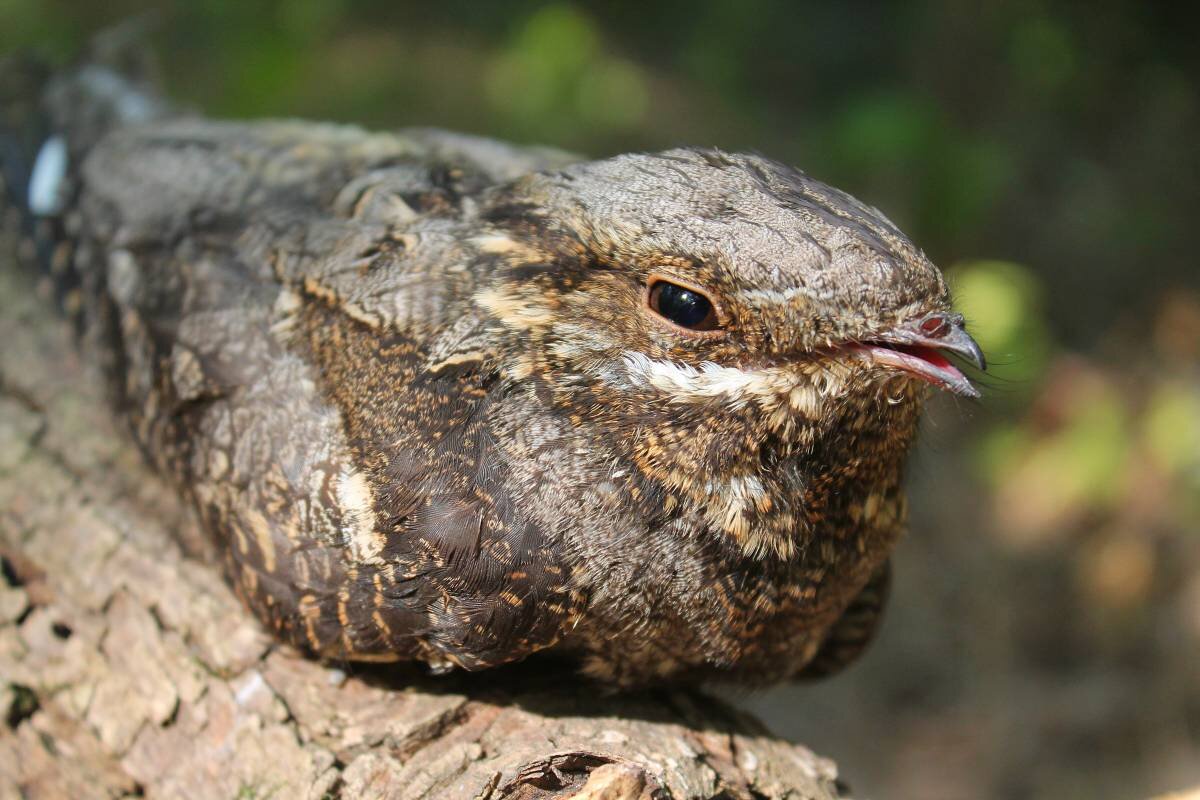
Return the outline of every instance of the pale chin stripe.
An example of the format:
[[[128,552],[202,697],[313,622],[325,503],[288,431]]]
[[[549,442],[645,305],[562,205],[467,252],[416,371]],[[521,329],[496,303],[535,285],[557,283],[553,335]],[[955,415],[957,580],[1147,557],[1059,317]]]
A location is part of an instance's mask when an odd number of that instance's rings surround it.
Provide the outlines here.
[[[654,388],[669,395],[677,402],[696,402],[716,398],[725,398],[736,402],[774,400],[788,394],[805,381],[801,376],[781,368],[757,369],[746,370],[705,362],[696,367],[668,360],[654,359],[640,352],[630,351],[623,355],[624,372],[629,382],[637,386]]]

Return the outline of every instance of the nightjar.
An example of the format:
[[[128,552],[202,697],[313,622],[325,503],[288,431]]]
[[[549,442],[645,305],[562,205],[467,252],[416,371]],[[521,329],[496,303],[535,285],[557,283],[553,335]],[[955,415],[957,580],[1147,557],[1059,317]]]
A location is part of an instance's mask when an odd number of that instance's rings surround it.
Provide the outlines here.
[[[622,687],[715,680],[759,684],[832,672],[855,658],[871,636],[885,597],[890,553],[906,522],[902,475],[927,387],[977,394],[945,353],[985,366],[937,268],[881,213],[793,168],[760,157],[693,147],[586,162],[562,153],[432,130],[373,133],[354,127],[293,121],[215,122],[179,113],[136,79],[97,64],[53,76],[14,61],[0,80],[4,176],[24,237],[79,325],[83,346],[107,369],[116,406],[152,465],[171,478],[213,537],[232,588],[275,635],[327,660],[424,661],[435,670],[481,670],[552,647],[600,680]]]

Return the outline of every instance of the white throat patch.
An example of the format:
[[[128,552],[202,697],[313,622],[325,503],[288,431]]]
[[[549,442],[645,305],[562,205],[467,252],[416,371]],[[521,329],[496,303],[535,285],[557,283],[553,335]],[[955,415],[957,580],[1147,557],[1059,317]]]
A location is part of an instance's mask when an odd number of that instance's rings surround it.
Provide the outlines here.
[[[791,366],[743,369],[704,362],[697,367],[669,360],[655,359],[637,351],[627,351],[622,358],[622,370],[606,370],[601,376],[606,382],[631,384],[634,388],[652,388],[669,395],[673,403],[695,403],[720,398],[737,408],[753,402],[765,410],[788,408],[810,419],[818,412],[818,398],[810,377]]]

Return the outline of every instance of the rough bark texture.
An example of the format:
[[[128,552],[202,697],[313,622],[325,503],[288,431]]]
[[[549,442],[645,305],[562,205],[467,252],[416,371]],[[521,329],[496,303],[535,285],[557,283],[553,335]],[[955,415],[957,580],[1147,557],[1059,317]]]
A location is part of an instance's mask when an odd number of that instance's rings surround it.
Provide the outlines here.
[[[72,346],[66,325],[35,292],[32,283],[5,262],[0,273],[0,610],[0,798],[102,797],[277,798],[323,797],[456,798],[834,798],[835,766],[798,746],[773,738],[754,720],[701,694],[677,692],[610,697],[554,665],[525,665],[497,672],[432,679],[406,669],[338,669],[272,645],[203,558],[204,539],[171,490],[150,472],[108,411],[100,378]]]

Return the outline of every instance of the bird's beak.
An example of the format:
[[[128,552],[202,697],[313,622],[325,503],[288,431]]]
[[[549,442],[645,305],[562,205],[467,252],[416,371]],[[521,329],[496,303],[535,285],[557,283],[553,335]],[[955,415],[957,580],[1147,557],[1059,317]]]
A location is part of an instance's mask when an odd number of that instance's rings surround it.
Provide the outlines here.
[[[905,323],[854,348],[866,359],[881,366],[902,370],[947,390],[963,396],[978,398],[980,394],[961,371],[943,355],[941,351],[948,351],[963,358],[981,370],[986,370],[986,360],[977,342],[966,332],[962,315],[935,312]]]

